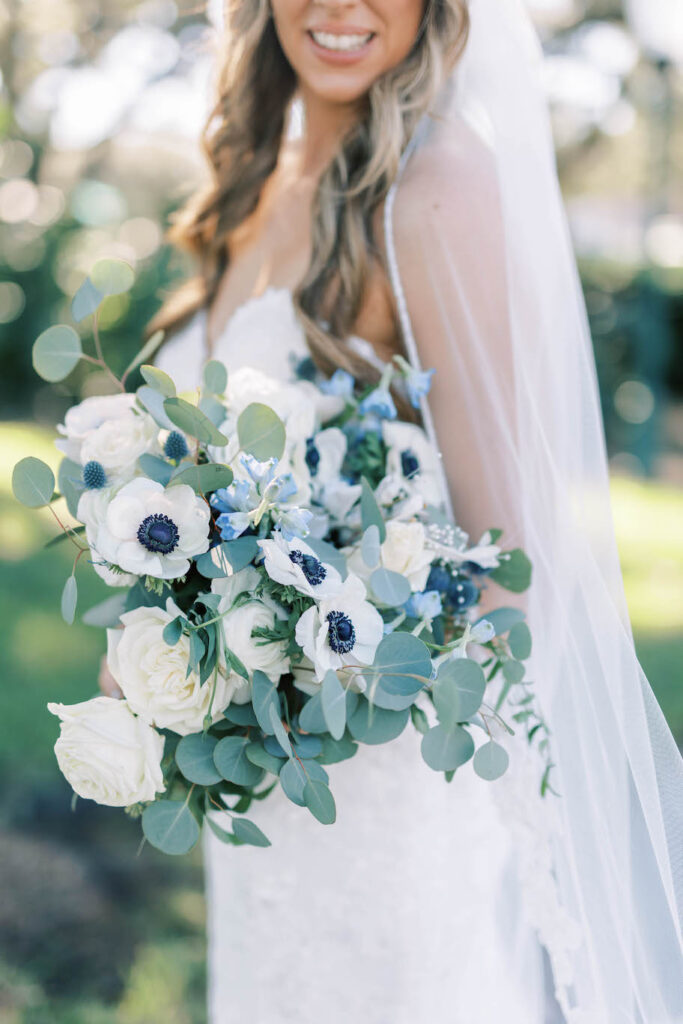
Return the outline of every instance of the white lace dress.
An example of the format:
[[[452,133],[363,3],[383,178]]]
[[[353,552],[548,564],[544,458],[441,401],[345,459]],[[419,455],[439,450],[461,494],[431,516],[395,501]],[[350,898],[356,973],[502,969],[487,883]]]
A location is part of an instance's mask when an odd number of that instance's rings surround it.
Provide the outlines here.
[[[211,1024],[501,1024],[543,1024],[547,1019],[542,993],[540,952],[522,912],[509,832],[498,809],[501,803],[519,808],[504,779],[494,787],[477,779],[468,765],[448,784],[421,761],[419,735],[409,723],[399,740],[380,748],[363,746],[352,760],[329,766],[330,783],[337,803],[338,821],[325,828],[278,791],[248,812],[274,843],[270,849],[226,847],[209,832],[205,841],[209,935],[209,996]],[[231,371],[248,365],[284,380],[291,376],[293,362],[308,354],[288,290],[272,289],[238,309],[213,350]],[[200,315],[162,349],[158,362],[184,389],[197,385],[205,355],[205,315]],[[534,875],[534,853],[523,870]]]

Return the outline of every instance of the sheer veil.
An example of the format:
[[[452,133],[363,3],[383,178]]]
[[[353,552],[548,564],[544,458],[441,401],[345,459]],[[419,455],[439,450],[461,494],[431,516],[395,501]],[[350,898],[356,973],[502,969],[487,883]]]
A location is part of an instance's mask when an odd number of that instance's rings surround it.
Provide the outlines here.
[[[553,965],[558,1000],[568,1021],[584,1024],[660,1024],[683,1020],[683,950],[681,938],[683,891],[683,761],[634,654],[611,518],[603,431],[586,316],[560,196],[541,81],[540,47],[520,0],[471,0],[472,32],[463,61],[432,114],[424,117],[409,145],[385,210],[387,256],[410,359],[438,371],[425,417],[440,447],[456,519],[471,532],[495,525],[527,550],[536,568],[528,609],[534,639],[533,678],[549,726],[559,796],[535,803],[529,820],[515,823],[527,834],[550,840],[552,878],[565,924],[573,922],[572,939],[553,949],[552,928],[543,928],[543,907],[531,907]]]

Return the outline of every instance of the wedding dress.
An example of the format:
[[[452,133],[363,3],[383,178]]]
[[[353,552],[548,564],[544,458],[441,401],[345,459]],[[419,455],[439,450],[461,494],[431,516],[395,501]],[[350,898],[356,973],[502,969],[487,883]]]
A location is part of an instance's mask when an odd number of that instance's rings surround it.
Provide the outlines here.
[[[557,797],[538,798],[539,758],[525,747],[523,724],[513,742],[511,771],[494,785],[480,783],[466,765],[449,785],[423,765],[412,726],[387,747],[361,749],[354,759],[329,769],[339,817],[332,829],[320,826],[278,792],[250,813],[274,842],[269,850],[224,847],[210,835],[206,843],[211,1024],[319,1024],[683,1024],[683,762],[634,654],[610,512],[606,458],[590,337],[559,193],[541,81],[540,50],[519,0],[470,0],[472,28],[464,58],[430,114],[422,119],[408,144],[385,205],[385,254],[407,354],[414,366],[436,367],[433,389],[422,409],[425,427],[443,454],[444,496],[468,532],[503,526],[507,544],[523,546],[535,564],[527,611],[534,639],[531,671],[550,734]],[[247,364],[287,380],[293,361],[307,352],[288,292],[272,289],[238,309],[217,343],[215,354],[233,371]],[[205,316],[201,314],[162,349],[159,362],[183,385],[196,385],[205,354]]]

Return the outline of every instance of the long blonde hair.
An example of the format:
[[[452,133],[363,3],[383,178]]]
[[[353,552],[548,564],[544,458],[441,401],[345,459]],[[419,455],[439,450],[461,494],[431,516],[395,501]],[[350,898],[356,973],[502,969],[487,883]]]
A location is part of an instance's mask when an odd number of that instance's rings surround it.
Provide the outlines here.
[[[377,375],[346,343],[360,312],[370,269],[378,257],[373,237],[373,216],[397,174],[400,157],[421,115],[429,109],[444,80],[464,49],[469,25],[466,0],[427,0],[418,36],[409,56],[374,82],[366,98],[365,111],[344,137],[337,152],[318,181],[313,204],[312,253],[307,273],[293,297],[315,363],[326,373],[342,366],[364,381]],[[176,217],[170,235],[172,241],[197,256],[200,272],[165,304],[152,326],[173,330],[201,306],[211,303],[229,262],[228,236],[256,209],[264,184],[275,169],[285,130],[287,111],[296,89],[296,76],[280,45],[267,0],[228,0],[226,7],[226,44],[218,78],[218,97],[203,134],[203,146],[211,171],[210,183],[196,194]]]

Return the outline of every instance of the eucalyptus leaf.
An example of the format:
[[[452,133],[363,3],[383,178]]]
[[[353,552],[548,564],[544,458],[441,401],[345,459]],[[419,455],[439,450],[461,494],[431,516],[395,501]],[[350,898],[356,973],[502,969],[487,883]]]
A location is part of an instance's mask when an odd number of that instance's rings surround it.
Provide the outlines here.
[[[223,716],[232,723],[242,726],[256,726],[258,723],[251,704],[248,703],[243,705],[231,704],[223,710]]]
[[[138,464],[145,476],[154,481],[160,483],[165,487],[170,481],[173,471],[173,466],[161,457],[147,453],[145,453],[138,458]]]
[[[163,405],[164,411],[173,424],[186,434],[199,440],[200,444],[207,445],[224,446],[228,444],[228,438],[219,431],[209,418],[196,407],[183,399],[175,397],[165,399]]]
[[[336,820],[336,808],[333,796],[327,785],[321,781],[309,779],[304,786],[303,797],[306,806],[318,821],[326,825],[333,824]]]
[[[418,732],[424,735],[427,733],[430,727],[428,719],[423,710],[414,705],[413,705],[410,710],[412,722]]]
[[[199,402],[199,408],[219,429],[226,420],[226,409],[222,402],[210,395],[203,395]]]
[[[271,842],[256,824],[245,818],[233,817],[233,831],[235,836],[239,839],[241,843],[257,847],[267,847],[271,846]]]
[[[119,624],[120,616],[126,609],[126,593],[122,592],[114,595],[97,604],[89,609],[81,616],[81,620],[85,625],[102,628],[114,628]]]
[[[523,621],[525,617],[524,612],[519,609],[510,607],[501,607],[485,614],[479,621],[485,620],[491,623],[497,636],[508,632],[512,627],[518,623]]]
[[[238,418],[237,429],[240,446],[246,452],[252,455],[259,461],[266,461],[271,458],[281,458],[284,451],[286,439],[286,433],[284,425],[279,417],[269,406],[259,403],[252,403],[245,408]]]
[[[466,730],[459,726],[449,728],[440,724],[430,729],[423,737],[421,748],[423,757],[428,766],[437,771],[453,771],[469,760],[474,755],[474,743],[471,736]]]
[[[520,549],[515,549],[499,557],[499,566],[490,573],[490,578],[504,588],[516,593],[524,592],[530,586],[532,573],[532,565],[525,553]]]
[[[71,304],[71,313],[74,320],[79,323],[95,312],[101,303],[104,297],[102,293],[95,287],[90,279],[86,278],[75,294]]]
[[[374,568],[378,566],[380,559],[380,536],[379,527],[373,523],[364,531],[361,546],[361,551],[364,562],[368,568]]]
[[[348,731],[347,731],[342,738],[338,741],[327,735],[322,738],[323,744],[323,748],[318,760],[322,764],[329,764],[338,763],[351,758],[358,752],[358,744],[353,740]]]
[[[183,632],[184,618],[182,615],[178,615],[165,626],[162,632],[162,636],[165,643],[169,646],[175,646],[178,642]]]
[[[210,814],[206,814],[205,820],[210,829],[219,840],[228,845],[237,846],[242,846],[241,842],[234,834],[229,832],[218,825]]]
[[[182,855],[190,851],[198,841],[200,832],[198,824],[186,803],[173,800],[160,800],[149,805],[144,811],[142,817],[143,832],[149,843],[168,855]]]
[[[508,637],[508,642],[512,655],[519,661],[523,661],[529,658],[532,648],[532,639],[530,630],[525,621],[514,625],[510,631]]]
[[[494,781],[504,775],[509,765],[509,757],[507,751],[500,745],[493,741],[489,741],[477,749],[473,761],[473,767],[476,774],[488,781]]]
[[[125,369],[123,376],[126,377],[137,367],[148,362],[161,345],[165,337],[165,331],[159,330],[152,335],[138,352]]]
[[[136,395],[139,402],[161,428],[169,430],[174,430],[174,425],[166,413],[163,405],[166,400],[162,394],[148,385],[143,385],[137,389]]]
[[[205,389],[215,395],[223,395],[227,387],[228,376],[226,367],[223,363],[217,360],[212,360],[206,363],[203,373],[203,380]]]
[[[380,509],[369,481],[364,476],[361,482],[362,486],[361,501],[361,517],[363,530],[366,531],[370,526],[374,525],[378,528],[380,541],[383,543],[386,538],[386,526]]]
[[[520,662],[513,660],[508,660],[503,662],[502,669],[505,680],[512,685],[520,683],[524,679],[525,673],[525,666]]]
[[[459,658],[443,662],[439,668],[436,682],[433,687],[433,699],[439,721],[442,725],[451,726],[468,719],[477,712],[482,702],[486,686],[486,678],[480,665],[471,659]]]
[[[268,752],[262,744],[258,742],[251,742],[246,749],[246,753],[249,760],[254,764],[276,776],[278,776],[283,763],[282,759]]]
[[[273,733],[278,742],[289,758],[292,757],[293,753],[290,741],[286,731],[280,718],[279,712],[274,704],[270,704],[268,711],[271,727],[269,731]]]
[[[308,733],[324,733],[328,731],[328,726],[324,715],[322,706],[321,693],[317,692],[306,701],[299,715],[299,727]]]
[[[57,484],[59,490],[66,502],[70,514],[76,519],[79,501],[82,493],[82,467],[71,459],[63,458],[58,469]]]
[[[178,484],[187,484],[200,494],[212,492],[220,488],[228,487],[233,482],[233,472],[227,465],[216,463],[207,463],[198,465],[189,465],[174,475],[171,486]]]
[[[166,398],[176,396],[176,387],[171,377],[162,370],[155,366],[147,364],[140,367],[140,372],[147,385],[160,392]]]
[[[21,460],[15,465],[12,475],[12,488],[15,498],[22,504],[30,508],[37,508],[47,505],[51,502],[55,487],[55,480],[53,472],[48,465],[39,459],[30,456]]]
[[[214,751],[214,763],[221,776],[228,781],[243,786],[255,786],[263,776],[263,769],[251,762],[247,756],[246,751],[250,741],[246,736],[228,736],[219,740]]]
[[[182,736],[176,748],[175,755],[176,764],[185,778],[189,781],[204,786],[211,786],[221,781],[222,777],[216,767],[213,756],[218,740],[210,734],[200,733]]]
[[[79,336],[73,328],[67,325],[56,325],[49,328],[38,337],[33,346],[32,355],[33,366],[37,374],[46,381],[57,382],[66,378],[79,362],[83,354],[81,341]]]
[[[315,758],[322,752],[322,741],[320,736],[298,733],[292,731],[289,735],[294,747],[296,753],[301,759]]]
[[[67,624],[71,625],[74,621],[77,602],[78,591],[76,577],[72,574],[67,579],[62,592],[61,601],[61,611],[62,617]]]
[[[105,296],[121,294],[130,290],[134,282],[135,278],[132,267],[123,260],[115,259],[100,259],[94,265],[90,274],[90,278],[93,285],[101,294]]]
[[[321,704],[324,718],[330,733],[337,740],[341,739],[346,727],[346,699],[345,692],[335,672],[331,670],[326,673],[323,680],[321,690]]]
[[[373,669],[381,675],[381,687],[387,693],[405,696],[419,692],[432,675],[432,660],[428,649],[423,641],[409,633],[401,632],[393,632],[383,638],[376,651]]]
[[[276,731],[272,723],[271,711],[273,711],[278,721],[280,708],[276,684],[271,681],[267,675],[260,670],[256,670],[253,674],[252,689],[252,706],[258,722],[264,733],[273,735]]]
[[[306,783],[310,779],[327,783],[328,775],[319,763],[312,760],[299,760],[291,758],[282,766],[279,777],[281,785],[285,794],[291,801],[299,806],[306,806],[303,794]]]
[[[367,744],[374,745],[389,742],[397,738],[405,728],[410,714],[408,709],[401,711],[392,711],[370,706],[366,699],[361,699],[354,713],[349,720],[349,730],[354,739]]]
[[[403,575],[385,568],[376,568],[370,576],[370,586],[374,596],[379,603],[393,607],[400,607],[408,601],[411,595],[411,586],[409,580]]]

